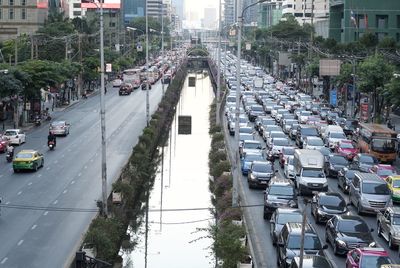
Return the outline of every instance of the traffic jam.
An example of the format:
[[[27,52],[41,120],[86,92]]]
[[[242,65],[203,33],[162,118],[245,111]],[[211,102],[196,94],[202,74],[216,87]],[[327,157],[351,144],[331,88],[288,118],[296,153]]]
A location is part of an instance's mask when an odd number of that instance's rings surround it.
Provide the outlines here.
[[[298,267],[302,236],[302,228],[304,235],[304,267],[392,267],[381,265],[399,263],[400,228],[400,178],[395,167],[397,152],[397,133],[384,125],[359,122],[356,118],[343,118],[343,112],[331,106],[324,100],[298,90],[295,83],[279,81],[260,68],[242,60],[240,74],[241,78],[240,89],[237,88],[236,72],[237,58],[228,51],[221,62],[227,87],[224,124],[230,136],[230,150],[239,150],[240,160],[241,181],[246,189],[245,194],[257,196],[258,204],[263,204],[262,214],[259,218],[269,225],[269,239],[276,251],[276,267]],[[239,137],[236,137],[236,94],[240,95]],[[303,212],[305,208],[307,217],[303,228]]]

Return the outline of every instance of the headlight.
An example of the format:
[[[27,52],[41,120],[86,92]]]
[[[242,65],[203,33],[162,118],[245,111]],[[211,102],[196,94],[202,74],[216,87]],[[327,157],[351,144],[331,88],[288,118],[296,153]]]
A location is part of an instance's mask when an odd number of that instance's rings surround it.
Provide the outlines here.
[[[375,242],[371,242],[369,245],[369,247],[375,247],[376,245],[376,243]]]
[[[255,180],[256,178],[257,177],[252,174],[250,176],[250,177],[251,180]]]
[[[337,239],[336,242],[339,246],[346,247],[346,243],[343,241],[339,239]]]

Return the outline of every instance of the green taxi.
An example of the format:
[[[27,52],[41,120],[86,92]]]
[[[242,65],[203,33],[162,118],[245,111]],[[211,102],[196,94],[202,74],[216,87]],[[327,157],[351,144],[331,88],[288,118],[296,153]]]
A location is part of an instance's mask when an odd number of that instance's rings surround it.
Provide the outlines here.
[[[395,175],[393,176],[389,176],[385,179],[388,184],[390,191],[391,189],[392,195],[392,201],[398,203],[400,202],[400,177],[399,175]]]
[[[15,173],[19,172],[21,170],[27,170],[25,169],[37,171],[39,167],[43,167],[44,163],[44,159],[43,154],[42,154],[35,150],[22,150],[17,154],[13,160],[13,169]]]

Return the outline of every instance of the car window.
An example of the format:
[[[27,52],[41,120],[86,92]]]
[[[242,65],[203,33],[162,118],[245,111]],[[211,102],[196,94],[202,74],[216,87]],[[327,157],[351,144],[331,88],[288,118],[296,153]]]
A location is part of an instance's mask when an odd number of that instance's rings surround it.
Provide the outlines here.
[[[385,256],[377,256],[369,255],[371,256],[365,255],[364,254],[361,260],[360,268],[371,268],[380,267],[385,264],[392,264],[392,262],[389,257]]]
[[[365,182],[363,183],[362,192],[365,194],[385,195],[389,195],[390,193],[390,191],[386,183],[371,183]]]
[[[304,242],[304,249],[307,250],[315,249],[319,249],[321,248],[321,244],[317,236],[311,235],[305,235]],[[300,249],[301,241],[301,236],[299,235],[293,235],[293,234],[289,236],[289,237],[287,245],[287,248],[292,249]]]
[[[274,185],[269,188],[269,194],[273,195],[288,196],[292,196],[294,195],[294,191],[293,187],[287,186],[282,186]]]
[[[341,165],[348,165],[348,162],[345,157],[341,156],[338,156],[334,155],[336,156],[331,156],[329,159],[330,162],[334,164]]]
[[[313,170],[309,169],[311,170],[303,170],[302,175],[304,177],[321,178],[325,177],[323,171],[321,170]]]
[[[377,164],[378,164],[378,160],[375,158],[371,156],[366,155],[362,155],[361,157],[360,155],[359,161],[364,163]]]
[[[340,232],[357,233],[369,233],[369,231],[370,231],[368,227],[363,221],[353,220],[342,220],[338,222],[338,229]]]
[[[16,131],[7,131],[3,134],[7,136],[12,136],[17,135]]]
[[[301,214],[291,213],[281,213],[283,214],[279,214],[277,219],[276,222],[278,224],[284,224],[288,222],[302,222],[302,216]]]
[[[33,154],[31,153],[18,153],[16,157],[16,158],[20,158],[25,159],[32,158]]]
[[[319,203],[320,205],[325,206],[343,207],[345,206],[345,200],[344,200],[337,196],[327,195],[322,195],[321,197],[320,195]]]
[[[257,164],[253,164],[252,169],[255,172],[265,173],[272,172],[272,165],[268,164],[263,164],[255,163]]]
[[[400,188],[400,180],[394,180],[392,184],[393,188]]]

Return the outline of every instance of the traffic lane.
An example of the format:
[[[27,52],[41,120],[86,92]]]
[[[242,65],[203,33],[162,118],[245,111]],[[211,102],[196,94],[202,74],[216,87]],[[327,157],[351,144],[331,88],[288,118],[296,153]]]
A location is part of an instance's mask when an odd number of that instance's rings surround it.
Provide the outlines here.
[[[137,125],[136,123],[133,127],[134,131],[135,130],[139,129],[137,127]],[[108,183],[111,185],[111,182]],[[48,177],[52,177],[54,176],[50,176]],[[153,109],[154,111],[154,106]],[[132,148],[131,146],[130,148]],[[34,190],[33,192],[35,192]],[[120,108],[121,108],[121,107],[120,106]],[[143,124],[144,124],[144,123],[143,122]],[[109,170],[110,170],[110,169],[109,168]],[[99,191],[98,190],[98,192],[99,192]],[[92,198],[92,200],[93,200],[93,199]]]

